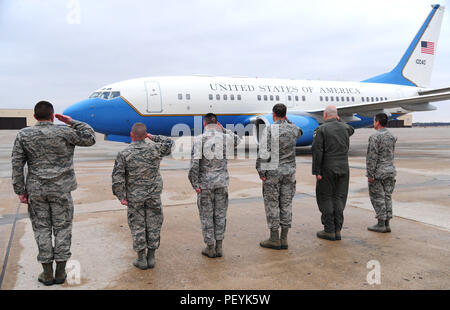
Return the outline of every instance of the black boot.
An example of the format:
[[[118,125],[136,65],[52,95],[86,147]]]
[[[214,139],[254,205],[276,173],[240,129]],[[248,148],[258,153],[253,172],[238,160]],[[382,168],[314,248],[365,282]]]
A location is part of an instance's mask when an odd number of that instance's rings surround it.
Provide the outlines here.
[[[43,272],[39,275],[38,280],[40,282],[47,286],[52,285],[54,284],[53,267],[53,263],[42,263],[43,268]]]
[[[148,265],[147,260],[145,254],[145,249],[138,251],[138,258],[134,260],[133,265],[138,268],[142,270],[144,270],[148,268]]]
[[[335,231],[335,240],[341,240],[341,232],[339,231]]]
[[[385,220],[381,220],[379,219],[377,224],[373,225],[374,226],[370,226],[367,228],[370,232],[371,231],[382,233],[386,233],[387,232],[385,224]]]
[[[317,234],[316,234],[318,238],[324,239],[332,241],[335,241],[336,239],[336,237],[335,232],[331,233],[329,233],[324,230],[317,232]]]
[[[66,261],[62,262],[57,262],[55,274],[55,284],[62,284],[65,282],[67,275],[65,269],[66,265]]]

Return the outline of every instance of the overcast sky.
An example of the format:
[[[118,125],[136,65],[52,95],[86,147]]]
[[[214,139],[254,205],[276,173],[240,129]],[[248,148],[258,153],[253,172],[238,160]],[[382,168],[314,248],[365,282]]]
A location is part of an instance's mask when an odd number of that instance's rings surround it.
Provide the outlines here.
[[[405,0],[350,1],[250,0],[166,0],[162,1],[74,0],[0,0],[0,108],[32,108],[38,100],[50,100],[59,112],[69,105],[85,98],[96,89],[113,82],[145,76],[202,74],[214,75],[349,81],[359,81],[391,70],[397,63],[429,13],[433,2],[446,6],[431,82],[431,88],[450,87],[450,42],[449,1]],[[414,113],[414,121],[450,121],[450,101],[438,103],[439,111]]]

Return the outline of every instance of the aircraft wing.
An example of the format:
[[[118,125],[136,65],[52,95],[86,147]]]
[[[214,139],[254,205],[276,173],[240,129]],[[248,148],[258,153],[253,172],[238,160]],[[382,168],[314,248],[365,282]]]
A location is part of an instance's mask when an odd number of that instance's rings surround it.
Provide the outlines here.
[[[341,106],[337,107],[339,115],[344,116],[350,116],[354,114],[358,114],[364,116],[368,115],[372,116],[383,111],[384,109],[399,108],[399,107],[412,112],[415,111],[427,111],[436,110],[436,107],[435,107],[429,103],[432,102],[450,100],[450,88],[444,88],[440,89],[430,90],[419,92],[419,96],[410,97],[391,100],[366,103]],[[317,115],[323,112],[325,108],[322,109],[306,111],[306,112]]]

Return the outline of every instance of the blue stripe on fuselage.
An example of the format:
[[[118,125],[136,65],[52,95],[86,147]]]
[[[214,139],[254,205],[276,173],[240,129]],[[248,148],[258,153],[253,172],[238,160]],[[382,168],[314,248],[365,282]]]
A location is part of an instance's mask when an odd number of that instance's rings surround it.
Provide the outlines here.
[[[141,116],[124,100],[120,97],[108,100],[97,98],[86,99],[71,106],[64,111],[64,114],[68,115],[77,120],[85,122],[92,126],[95,131],[103,134],[110,135],[128,137],[134,123],[140,122],[146,124],[148,132],[168,136],[172,135],[173,128],[177,125],[181,126],[192,134],[200,134],[201,132],[194,132],[195,115],[189,115],[173,116],[163,115]],[[228,124],[241,124],[245,127],[255,115],[218,115],[219,122],[225,126]],[[348,123],[355,128],[361,128],[373,125],[373,119],[356,115],[362,120]],[[305,145],[302,140],[307,141],[306,136],[298,140],[298,145]],[[202,119],[201,116],[197,116],[201,127],[203,129]],[[177,136],[181,134],[177,131],[173,134]],[[394,119],[398,116],[391,116],[390,119]]]

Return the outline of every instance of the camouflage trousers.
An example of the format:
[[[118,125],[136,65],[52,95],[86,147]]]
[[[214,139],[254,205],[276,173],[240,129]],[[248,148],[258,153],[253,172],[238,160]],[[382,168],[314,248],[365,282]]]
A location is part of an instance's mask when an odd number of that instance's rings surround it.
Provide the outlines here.
[[[382,180],[375,179],[373,183],[368,182],[369,190],[369,194],[371,202],[376,213],[376,218],[380,220],[388,220],[392,218],[392,195],[396,182],[395,178],[387,178]]]
[[[263,183],[263,195],[268,228],[271,230],[279,229],[279,227],[290,228],[292,220],[292,200],[295,194],[296,188],[296,181],[295,174],[291,174],[289,175],[281,175],[267,176],[266,180]]]
[[[28,211],[34,233],[35,238],[38,248],[38,253],[37,260],[41,263],[50,263],[54,260],[58,262],[67,261],[71,256],[70,248],[71,246],[72,230],[73,214],[74,210],[71,192],[58,194],[30,194],[28,198]],[[54,237],[54,247],[53,244],[52,237]]]
[[[209,189],[204,189],[199,193],[197,195],[197,202],[204,241],[208,245],[213,245],[216,240],[223,240],[226,228],[226,216],[228,205],[228,187],[221,187],[223,188]]]
[[[128,210],[127,212],[128,224],[130,228],[133,242],[133,249],[138,252],[147,248],[152,249],[158,249],[160,244],[160,233],[163,221],[163,214],[160,195],[155,195],[155,196],[142,202],[128,202]]]

